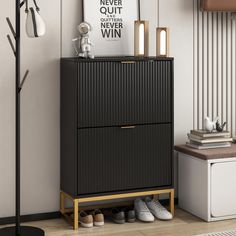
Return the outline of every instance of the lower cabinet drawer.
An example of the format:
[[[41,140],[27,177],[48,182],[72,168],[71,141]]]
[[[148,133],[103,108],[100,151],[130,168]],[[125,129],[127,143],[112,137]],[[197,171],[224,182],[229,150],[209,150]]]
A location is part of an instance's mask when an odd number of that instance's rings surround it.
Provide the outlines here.
[[[124,128],[117,127],[82,129],[78,129],[78,195],[89,194],[113,192],[168,186],[172,185],[172,129],[171,124],[162,124],[158,125],[142,125],[134,127]]]

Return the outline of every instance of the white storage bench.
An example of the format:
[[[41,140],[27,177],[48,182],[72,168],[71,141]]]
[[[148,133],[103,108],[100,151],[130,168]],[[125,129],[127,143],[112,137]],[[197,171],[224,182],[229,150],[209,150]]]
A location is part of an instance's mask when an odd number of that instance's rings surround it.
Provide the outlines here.
[[[199,217],[208,222],[236,218],[236,144],[234,144],[229,148],[203,150],[199,150],[190,148],[184,145],[176,146],[175,149],[178,153],[178,193],[179,207]]]

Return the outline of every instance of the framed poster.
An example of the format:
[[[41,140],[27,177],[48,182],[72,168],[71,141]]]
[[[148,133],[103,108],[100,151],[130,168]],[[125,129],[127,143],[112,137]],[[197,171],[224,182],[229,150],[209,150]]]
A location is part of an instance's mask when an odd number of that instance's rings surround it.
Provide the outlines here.
[[[90,39],[94,45],[93,49],[95,56],[129,56],[134,55],[134,22],[138,17],[138,4],[137,0],[83,0],[84,21],[90,23],[92,27],[92,32],[90,32]]]

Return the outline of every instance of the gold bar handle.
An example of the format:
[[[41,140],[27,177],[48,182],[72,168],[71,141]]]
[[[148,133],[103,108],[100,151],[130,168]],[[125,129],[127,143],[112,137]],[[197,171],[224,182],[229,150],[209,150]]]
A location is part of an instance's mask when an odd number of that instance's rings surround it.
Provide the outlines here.
[[[136,62],[134,61],[121,61],[121,64],[134,64]]]
[[[121,126],[121,129],[132,129],[136,128],[136,126],[132,125],[130,126]]]

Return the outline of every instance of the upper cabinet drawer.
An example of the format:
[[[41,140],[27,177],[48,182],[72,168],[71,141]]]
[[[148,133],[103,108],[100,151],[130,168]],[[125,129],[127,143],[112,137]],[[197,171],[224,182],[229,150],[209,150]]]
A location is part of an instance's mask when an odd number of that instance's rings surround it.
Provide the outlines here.
[[[136,124],[163,123],[171,122],[172,118],[172,61],[138,61],[129,63],[115,62],[86,62],[78,63],[78,128],[90,127],[113,126]]]

